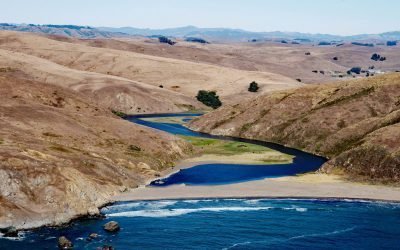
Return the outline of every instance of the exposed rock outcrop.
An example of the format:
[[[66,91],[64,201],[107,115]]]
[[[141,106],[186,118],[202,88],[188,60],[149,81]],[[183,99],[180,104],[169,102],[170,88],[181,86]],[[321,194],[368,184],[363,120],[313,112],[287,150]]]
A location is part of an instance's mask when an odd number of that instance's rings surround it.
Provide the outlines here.
[[[103,227],[105,231],[110,232],[116,232],[120,230],[120,226],[119,226],[118,222],[114,221],[109,221],[111,222],[106,223]]]
[[[73,244],[72,243],[69,239],[64,236],[60,236],[62,237],[59,237],[58,241],[58,245],[59,249],[71,249],[73,248]]]

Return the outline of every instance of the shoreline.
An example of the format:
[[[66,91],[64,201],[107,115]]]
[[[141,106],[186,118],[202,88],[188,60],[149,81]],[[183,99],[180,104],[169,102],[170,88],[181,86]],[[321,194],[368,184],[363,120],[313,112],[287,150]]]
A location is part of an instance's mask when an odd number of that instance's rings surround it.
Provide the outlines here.
[[[400,188],[377,185],[373,185],[344,181],[337,176],[322,174],[307,174],[302,176],[271,178],[264,179],[233,184],[200,186],[173,185],[165,187],[140,187],[118,195],[112,198],[115,202],[124,201],[166,200],[199,199],[222,199],[237,198],[256,199],[254,198],[288,199],[292,198],[299,199],[348,199],[378,201],[395,202],[400,202]],[[323,180],[316,180],[319,178]]]

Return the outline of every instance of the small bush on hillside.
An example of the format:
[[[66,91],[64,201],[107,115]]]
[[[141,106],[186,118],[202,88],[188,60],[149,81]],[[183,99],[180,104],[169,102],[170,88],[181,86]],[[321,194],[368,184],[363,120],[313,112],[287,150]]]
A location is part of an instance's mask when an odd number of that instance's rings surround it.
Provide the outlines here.
[[[321,43],[320,41],[318,45],[321,46],[327,46],[332,44],[333,43],[329,42],[322,41]]]
[[[257,92],[259,89],[258,83],[254,81],[250,83],[248,90],[250,92]]]
[[[385,61],[386,59],[386,57],[384,57],[376,53],[375,53],[371,56],[371,60],[378,61]]]
[[[173,45],[177,43],[168,38],[163,36],[159,36],[161,37],[158,37],[160,43],[166,43],[170,45]]]
[[[190,42],[192,42],[204,44],[209,44],[209,42],[201,38],[191,37],[189,37],[185,39],[185,41]]]
[[[126,118],[127,116],[127,114],[123,112],[114,110],[111,110],[113,114],[118,116],[122,118]]]
[[[336,61],[338,60],[338,57],[333,57],[333,60]]]
[[[361,67],[354,67],[352,68],[347,72],[350,73],[348,72],[352,73],[359,74],[361,73]]]
[[[211,91],[201,90],[198,93],[197,97],[196,95],[197,100],[201,102],[207,106],[211,107],[215,109],[221,106],[222,104],[220,100],[219,101],[219,96],[217,96],[215,91]]]
[[[353,45],[359,46],[374,47],[374,44],[370,43],[365,43],[355,42],[350,43]]]

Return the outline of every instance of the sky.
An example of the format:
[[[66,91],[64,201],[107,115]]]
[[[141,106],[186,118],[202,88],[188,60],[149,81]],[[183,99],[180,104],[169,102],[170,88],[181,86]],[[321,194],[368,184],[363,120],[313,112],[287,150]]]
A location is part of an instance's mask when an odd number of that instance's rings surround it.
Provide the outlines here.
[[[326,33],[338,35],[347,35],[369,33],[377,33],[400,30],[400,1],[396,0],[11,0],[0,0],[1,11],[0,22],[15,23],[54,24],[66,24],[115,27],[162,28],[168,28],[192,25],[207,28],[217,27],[238,28],[253,31],[293,31],[309,33]]]

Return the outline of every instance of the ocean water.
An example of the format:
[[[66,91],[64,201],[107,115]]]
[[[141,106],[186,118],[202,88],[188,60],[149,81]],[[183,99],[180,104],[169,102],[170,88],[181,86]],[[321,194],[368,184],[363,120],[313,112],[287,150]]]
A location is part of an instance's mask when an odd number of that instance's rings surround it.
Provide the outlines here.
[[[66,228],[50,229],[42,229],[25,233],[23,239],[19,241],[0,239],[0,249],[56,249],[58,236],[65,235],[73,241],[76,249],[95,249],[104,245],[111,245],[116,249],[304,249],[399,249],[400,243],[400,204],[392,203],[344,200],[312,200],[290,199],[205,199],[203,200],[173,200],[151,201],[117,203],[102,210],[106,217],[105,219],[76,221]],[[122,230],[114,234],[107,233],[102,230],[102,225],[111,220],[119,221]],[[100,234],[99,238],[89,241],[85,238],[92,232]]]

